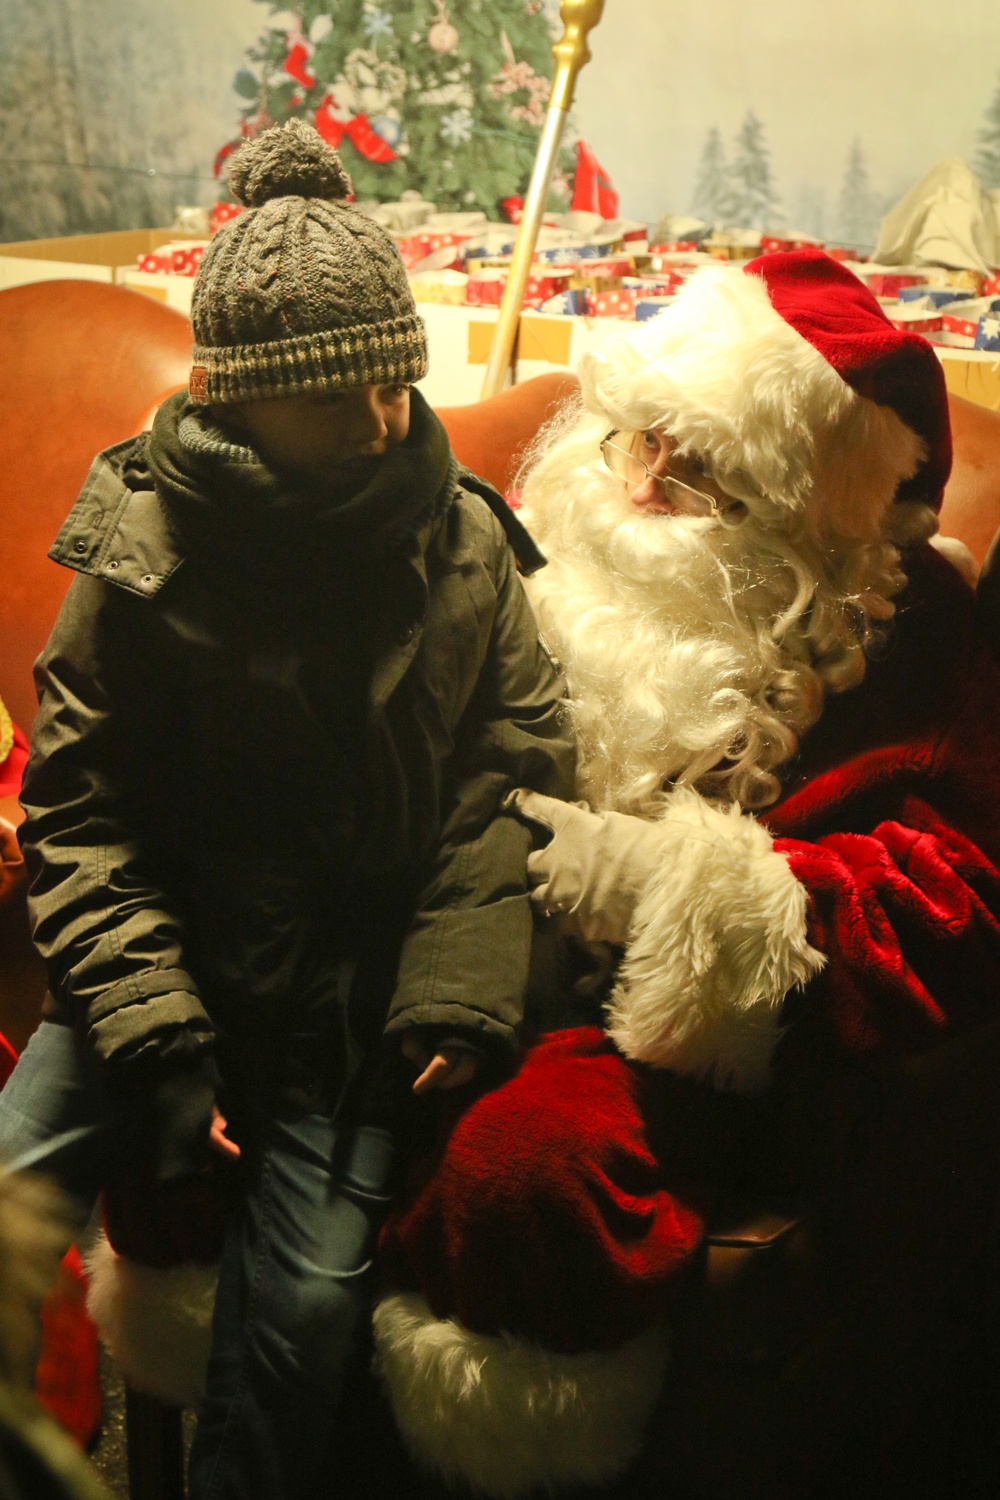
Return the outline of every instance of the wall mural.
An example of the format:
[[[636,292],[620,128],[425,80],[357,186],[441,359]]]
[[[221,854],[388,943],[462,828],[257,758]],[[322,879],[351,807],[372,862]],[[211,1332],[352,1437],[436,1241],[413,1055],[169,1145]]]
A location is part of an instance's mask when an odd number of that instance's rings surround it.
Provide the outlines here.
[[[211,203],[220,191],[212,170],[217,154],[260,111],[320,113],[343,142],[364,194],[393,199],[405,185],[429,192],[443,206],[482,206],[496,216],[498,199],[522,190],[543,93],[547,29],[558,0],[309,0],[290,8],[260,0],[5,0],[0,7],[0,239],[12,239],[171,222],[175,203]],[[786,227],[860,246],[873,243],[882,214],[936,161],[955,155],[970,161],[987,186],[1000,187],[1000,9],[993,0],[839,0],[769,0],[765,7],[729,0],[608,0],[577,90],[576,125],[617,185],[623,214],[653,221],[669,211],[767,229]]]

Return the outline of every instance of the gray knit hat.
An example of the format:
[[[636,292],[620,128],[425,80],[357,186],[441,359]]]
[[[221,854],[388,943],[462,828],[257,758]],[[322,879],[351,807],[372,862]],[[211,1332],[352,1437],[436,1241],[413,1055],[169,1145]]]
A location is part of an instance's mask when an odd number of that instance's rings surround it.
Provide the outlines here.
[[[353,186],[338,157],[313,128],[295,119],[261,133],[233,156],[229,174],[230,191],[248,209],[219,230],[203,256],[193,288],[192,316],[195,342],[190,388],[191,399],[206,404],[320,393],[362,384],[404,384],[420,380],[427,372],[426,337],[398,251],[386,230],[344,201]]]

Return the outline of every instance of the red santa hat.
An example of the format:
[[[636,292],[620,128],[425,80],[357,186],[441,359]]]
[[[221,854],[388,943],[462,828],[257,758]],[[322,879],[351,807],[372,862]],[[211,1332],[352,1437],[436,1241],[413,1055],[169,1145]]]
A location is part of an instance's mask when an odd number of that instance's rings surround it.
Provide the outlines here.
[[[884,519],[897,535],[929,534],[951,466],[951,442],[944,374],[931,346],[917,335],[896,330],[861,280],[822,252],[811,249],[758,257],[743,267],[725,263],[696,272],[662,314],[583,358],[580,371],[586,405],[620,429],[658,427],[707,460],[718,479],[750,502],[771,525],[809,511],[845,537],[867,537]]]

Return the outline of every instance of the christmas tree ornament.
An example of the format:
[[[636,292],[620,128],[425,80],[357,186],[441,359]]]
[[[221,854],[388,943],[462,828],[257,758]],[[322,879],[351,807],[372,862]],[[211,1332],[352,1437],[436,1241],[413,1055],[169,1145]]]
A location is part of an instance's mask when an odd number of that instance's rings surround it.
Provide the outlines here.
[[[434,0],[437,18],[428,30],[427,41],[432,50],[441,54],[452,54],[458,48],[460,37],[458,31],[449,18],[445,0]]]
[[[549,92],[549,83],[547,79],[538,75],[526,60],[518,60],[505,30],[501,30],[500,41],[505,61],[488,86],[491,96],[498,99],[522,91],[525,96],[524,101],[508,105],[510,119],[523,120],[534,126],[540,126],[544,119],[544,102]]]
[[[376,41],[381,37],[391,37],[393,33],[392,17],[378,5],[366,5],[362,20],[362,27],[366,36]]]
[[[470,140],[472,135],[472,115],[468,110],[458,109],[442,118],[441,125],[441,136],[451,145],[461,145]]]
[[[379,114],[371,118],[371,124],[373,129],[390,147],[394,148],[398,145],[401,135],[401,124],[398,117],[386,114]]]
[[[306,39],[300,35],[290,40],[290,45],[283,64],[285,73],[299,83],[307,90],[313,88],[318,80],[308,70],[307,66],[312,50]]]

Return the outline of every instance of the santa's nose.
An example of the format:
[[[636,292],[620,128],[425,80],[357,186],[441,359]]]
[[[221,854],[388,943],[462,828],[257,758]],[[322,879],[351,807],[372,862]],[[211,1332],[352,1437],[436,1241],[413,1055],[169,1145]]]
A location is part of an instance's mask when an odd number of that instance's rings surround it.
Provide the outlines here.
[[[674,509],[667,500],[663,487],[653,476],[647,475],[645,479],[630,490],[630,500],[637,508],[646,509],[652,508],[662,512],[670,513]]]

